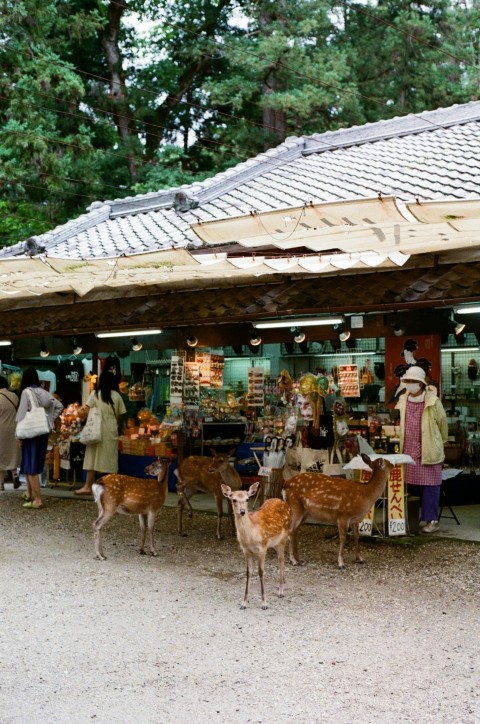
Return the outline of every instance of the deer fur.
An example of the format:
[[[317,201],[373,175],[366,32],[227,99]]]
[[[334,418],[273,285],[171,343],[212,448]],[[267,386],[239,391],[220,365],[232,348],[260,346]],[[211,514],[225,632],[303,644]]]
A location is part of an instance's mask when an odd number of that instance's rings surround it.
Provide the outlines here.
[[[257,561],[261,592],[262,609],[268,609],[264,581],[264,573],[266,553],[268,548],[274,548],[277,554],[279,567],[279,584],[278,597],[284,597],[285,573],[285,546],[288,538],[292,517],[291,509],[288,504],[277,498],[272,498],[265,501],[258,511],[248,512],[248,500],[257,493],[259,482],[255,482],[247,491],[240,490],[234,491],[227,485],[223,484],[221,488],[224,496],[230,500],[234,513],[238,540],[246,561],[246,584],[243,601],[240,608],[246,609],[249,598],[249,585],[253,570],[254,559]]]
[[[242,482],[240,476],[230,463],[230,457],[234,454],[235,449],[225,453],[217,453],[214,449],[210,449],[213,457],[199,456],[190,456],[184,459],[175,472],[178,481],[177,486],[177,492],[179,496],[178,505],[178,533],[183,535],[183,510],[187,505],[189,518],[193,517],[193,512],[190,500],[191,496],[198,492],[210,494],[215,498],[217,511],[217,524],[216,535],[217,539],[221,540],[221,526],[223,514],[223,498],[221,486],[223,482],[235,490],[241,488]],[[233,534],[235,534],[235,528],[232,510],[229,503],[229,514]]]
[[[298,550],[298,529],[302,522],[309,516],[321,523],[329,525],[337,524],[340,542],[338,556],[338,566],[341,570],[345,569],[343,554],[348,529],[351,524],[354,539],[356,562],[364,563],[359,550],[359,524],[371,508],[374,503],[383,493],[388,477],[393,466],[389,461],[379,458],[372,462],[367,455],[362,455],[363,460],[372,468],[373,473],[369,482],[363,483],[322,474],[306,472],[296,475],[285,482],[284,497],[292,510],[292,520],[290,532],[290,562],[294,565],[299,565]]]
[[[168,461],[159,459],[145,468],[145,474],[155,476],[155,480],[133,477],[120,474],[107,474],[93,484],[92,491],[98,507],[99,515],[94,524],[94,534],[96,558],[100,560],[105,560],[101,536],[101,529],[117,512],[130,515],[138,514],[141,532],[141,541],[140,554],[145,554],[145,544],[147,529],[149,534],[151,555],[157,556],[154,546],[154,527],[156,518],[160,509],[164,504],[168,491]]]

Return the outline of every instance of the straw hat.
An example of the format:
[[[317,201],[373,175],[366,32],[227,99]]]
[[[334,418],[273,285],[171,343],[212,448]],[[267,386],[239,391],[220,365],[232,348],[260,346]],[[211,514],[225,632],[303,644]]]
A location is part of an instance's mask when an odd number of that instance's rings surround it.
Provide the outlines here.
[[[402,382],[410,381],[415,381],[423,383],[425,386],[426,382],[426,375],[425,370],[418,366],[410,366],[401,378]]]

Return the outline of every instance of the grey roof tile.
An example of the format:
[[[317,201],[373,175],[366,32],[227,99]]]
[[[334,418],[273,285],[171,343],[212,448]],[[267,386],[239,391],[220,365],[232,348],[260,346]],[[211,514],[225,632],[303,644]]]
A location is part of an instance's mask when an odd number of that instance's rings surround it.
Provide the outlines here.
[[[378,192],[406,201],[419,197],[423,200],[445,197],[462,198],[480,194],[480,101],[434,111],[301,138],[291,137],[277,147],[202,182],[117,200],[92,203],[87,213],[34,239],[52,256],[83,258],[91,256],[108,256],[147,250],[202,246],[201,242],[189,228],[190,223],[238,216],[254,210],[259,212],[302,204],[309,201],[318,202],[376,196]],[[175,209],[175,196],[180,192],[197,201],[197,207],[182,214]],[[0,257],[24,253],[24,243],[0,251]]]

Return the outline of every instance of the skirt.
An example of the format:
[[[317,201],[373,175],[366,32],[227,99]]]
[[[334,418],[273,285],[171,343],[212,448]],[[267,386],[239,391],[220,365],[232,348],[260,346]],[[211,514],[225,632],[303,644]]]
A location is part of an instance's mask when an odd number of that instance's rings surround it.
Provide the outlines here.
[[[49,434],[47,434],[32,438],[22,440],[22,447],[21,464],[20,473],[27,475],[40,475],[44,469],[48,444]]]

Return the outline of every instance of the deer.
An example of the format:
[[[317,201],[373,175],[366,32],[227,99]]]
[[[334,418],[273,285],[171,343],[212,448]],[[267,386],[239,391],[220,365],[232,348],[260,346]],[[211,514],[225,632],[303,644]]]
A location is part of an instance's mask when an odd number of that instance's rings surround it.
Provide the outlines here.
[[[211,495],[215,498],[217,510],[217,524],[216,535],[217,539],[221,540],[221,526],[223,514],[223,497],[221,487],[223,482],[235,490],[241,488],[242,484],[240,476],[230,463],[230,458],[236,450],[234,449],[224,453],[219,453],[211,449],[213,457],[201,456],[190,456],[184,459],[175,472],[178,481],[177,486],[177,492],[179,496],[178,505],[178,533],[183,536],[183,511],[186,505],[189,511],[188,515],[192,519],[193,511],[190,501],[191,496],[198,492],[203,492]],[[229,514],[233,534],[236,534],[231,505],[229,505]]]
[[[322,524],[337,525],[339,536],[338,569],[345,570],[343,554],[349,524],[352,527],[356,562],[365,563],[359,551],[359,524],[375,502],[383,493],[389,474],[393,467],[392,463],[382,458],[377,458],[373,463],[367,455],[362,454],[362,459],[374,471],[368,483],[363,483],[323,474],[306,472],[298,474],[286,481],[283,493],[285,499],[292,509],[292,521],[290,531],[290,562],[294,565],[300,565],[298,554],[298,528],[308,515]]]
[[[94,523],[94,535],[96,559],[101,560],[106,560],[103,549],[101,537],[101,531],[103,527],[117,512],[130,515],[138,515],[141,533],[141,541],[140,554],[145,555],[145,548],[146,534],[148,529],[150,544],[150,553],[153,557],[158,555],[154,546],[154,527],[156,518],[159,511],[164,504],[168,493],[168,461],[159,458],[144,469],[146,475],[155,476],[155,480],[133,477],[121,474],[108,474],[97,480],[92,486],[92,491],[98,507],[99,516]]]
[[[236,525],[237,538],[245,557],[246,565],[246,585],[241,609],[246,609],[249,599],[249,585],[253,570],[254,559],[257,561],[261,592],[262,610],[268,609],[264,581],[264,573],[266,553],[268,548],[274,548],[277,554],[279,569],[279,585],[278,594],[280,598],[284,597],[285,573],[285,548],[289,535],[289,531],[292,519],[292,511],[287,503],[277,498],[267,499],[258,510],[253,512],[248,512],[248,500],[257,493],[260,483],[257,481],[251,485],[248,491],[241,490],[233,491],[228,485],[222,484],[221,488],[223,495],[231,501]]]

